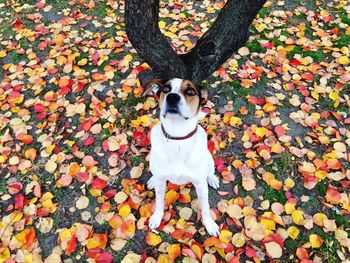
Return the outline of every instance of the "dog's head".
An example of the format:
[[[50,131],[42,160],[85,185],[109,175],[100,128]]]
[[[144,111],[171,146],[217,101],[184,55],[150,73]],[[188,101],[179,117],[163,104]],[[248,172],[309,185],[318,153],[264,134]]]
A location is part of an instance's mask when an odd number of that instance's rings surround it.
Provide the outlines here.
[[[201,111],[201,106],[205,104],[207,100],[208,95],[208,91],[204,87],[196,85],[192,81],[176,78],[174,78],[167,81],[161,80],[159,79],[153,80],[146,84],[144,90],[143,95],[152,95],[156,94],[159,98],[159,103],[161,111],[161,115],[165,118],[183,118],[186,120],[198,115]]]

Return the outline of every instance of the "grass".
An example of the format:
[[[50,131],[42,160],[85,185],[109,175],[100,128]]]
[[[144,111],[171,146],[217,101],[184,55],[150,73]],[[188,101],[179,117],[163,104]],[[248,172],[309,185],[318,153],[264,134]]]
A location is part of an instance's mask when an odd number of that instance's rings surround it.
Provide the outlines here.
[[[60,203],[67,194],[67,188],[63,187],[59,188],[58,187],[54,187],[53,189],[53,193],[55,202]]]
[[[257,52],[259,53],[266,52],[266,48],[262,47],[258,40],[256,39],[253,40],[249,42],[245,45],[251,52]]]
[[[263,183],[263,186],[264,190],[263,195],[264,199],[273,200],[271,201],[282,203],[282,204],[286,203],[287,199],[283,190],[277,190],[273,189],[270,187],[265,183]]]
[[[320,196],[324,196],[326,194],[327,186],[328,185],[326,181],[327,180],[322,180],[316,184],[316,189],[317,191]]]
[[[130,160],[132,164],[132,166],[138,166],[143,160],[145,158],[139,155],[134,155],[130,157]]]
[[[304,56],[302,57],[309,57],[313,58],[314,63],[315,62],[320,62],[325,60],[326,56],[323,52],[323,51],[319,49],[320,50],[314,51],[306,51],[301,48],[303,47],[297,46],[288,54],[288,58],[291,59],[293,58],[295,54],[300,54]]]

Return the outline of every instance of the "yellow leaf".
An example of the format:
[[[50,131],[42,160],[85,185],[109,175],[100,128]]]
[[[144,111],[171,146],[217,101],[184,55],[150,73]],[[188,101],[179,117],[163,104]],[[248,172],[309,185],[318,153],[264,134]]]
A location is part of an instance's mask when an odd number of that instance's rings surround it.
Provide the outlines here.
[[[87,64],[88,60],[86,58],[82,58],[84,59],[81,59],[78,63],[79,66],[83,66]]]
[[[321,247],[323,243],[323,239],[319,236],[316,234],[311,234],[309,237],[309,241],[311,245],[313,248],[317,248]]]
[[[3,50],[1,50],[0,53],[0,58],[6,57],[7,55],[7,53]]]
[[[260,223],[264,226],[269,230],[275,230],[275,222],[273,220],[266,218],[261,218]]]
[[[232,236],[232,232],[227,230],[222,230],[220,233],[219,238],[222,242],[227,243],[229,243],[231,240]]]
[[[166,26],[166,22],[164,21],[159,21],[158,25],[159,23],[159,28],[162,29],[164,29]]]
[[[188,48],[192,47],[193,43],[189,40],[187,40],[184,42],[184,46]]]
[[[321,227],[324,225],[324,220],[328,219],[328,218],[325,214],[321,213],[316,213],[313,217],[313,222],[317,225]]]
[[[350,64],[349,63],[350,61],[348,56],[345,55],[338,58],[338,63],[344,65]]]
[[[316,179],[317,178],[321,180],[327,177],[327,172],[322,170],[319,170],[315,172]]]
[[[260,137],[264,137],[267,133],[266,128],[262,127],[258,127],[257,129],[256,127],[255,134],[258,135]]]
[[[300,232],[298,228],[294,226],[292,226],[288,228],[287,231],[288,234],[290,238],[292,238],[294,240],[297,238]]]
[[[62,241],[71,237],[72,236],[72,232],[68,229],[65,229],[59,233],[60,240]]]
[[[304,212],[300,210],[296,210],[292,212],[292,219],[295,224],[300,225],[303,223],[304,219],[303,215],[304,213]]]
[[[242,124],[242,120],[240,118],[233,116],[230,118],[230,125],[233,126],[237,126]]]
[[[128,63],[132,61],[133,58],[132,55],[128,54],[122,59],[127,62],[128,62]]]
[[[86,245],[87,249],[91,249],[99,247],[100,243],[99,241],[94,238],[89,238]]]
[[[287,178],[284,182],[285,186],[288,188],[293,188],[295,186],[295,182],[290,178]]]
[[[329,95],[329,99],[330,98],[333,100],[337,100],[339,97],[338,93],[333,91],[333,93],[332,91]]]
[[[129,205],[127,204],[122,205],[119,209],[119,215],[123,218],[127,217],[131,212],[131,209]]]

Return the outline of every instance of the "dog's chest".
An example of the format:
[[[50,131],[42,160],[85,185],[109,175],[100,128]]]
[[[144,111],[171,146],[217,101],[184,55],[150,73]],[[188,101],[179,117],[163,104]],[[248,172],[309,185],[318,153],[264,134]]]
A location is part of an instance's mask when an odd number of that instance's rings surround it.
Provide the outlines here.
[[[202,175],[205,170],[206,163],[205,158],[207,156],[206,141],[205,134],[204,136],[204,141],[200,133],[188,139],[182,140],[171,140],[164,137],[160,130],[156,129],[159,127],[154,127],[152,131],[152,140],[150,165],[152,173],[156,174],[164,179],[176,184],[183,184],[198,180],[198,175]]]

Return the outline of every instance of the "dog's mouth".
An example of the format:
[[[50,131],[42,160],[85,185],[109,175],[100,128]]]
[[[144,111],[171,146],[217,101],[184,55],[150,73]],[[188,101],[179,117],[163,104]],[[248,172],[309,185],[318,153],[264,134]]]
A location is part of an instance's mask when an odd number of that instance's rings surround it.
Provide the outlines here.
[[[166,118],[166,116],[171,115],[175,115],[175,116],[177,115],[185,119],[186,120],[189,118],[187,117],[182,115],[178,108],[179,107],[169,107],[169,105],[166,109],[164,114],[163,115],[164,118]]]
[[[177,107],[168,107],[166,111],[166,113],[175,114],[180,114],[180,113]]]

